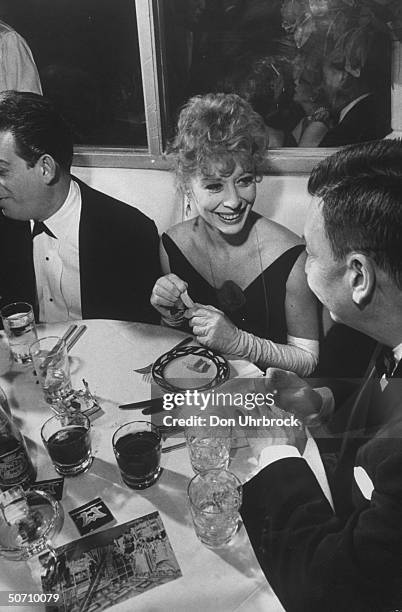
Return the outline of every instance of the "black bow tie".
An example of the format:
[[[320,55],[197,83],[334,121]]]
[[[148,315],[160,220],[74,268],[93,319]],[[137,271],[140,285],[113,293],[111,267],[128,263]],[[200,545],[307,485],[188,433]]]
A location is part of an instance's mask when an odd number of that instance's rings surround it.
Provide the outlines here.
[[[377,359],[376,364],[376,369],[378,374],[380,378],[385,374],[386,378],[390,378],[392,375],[396,367],[396,363],[393,352],[390,348],[384,348],[380,353]]]
[[[55,238],[57,238],[56,237],[51,230],[47,227],[45,223],[40,221],[35,221],[34,224],[32,234],[32,238],[44,232],[45,233],[49,236]]]

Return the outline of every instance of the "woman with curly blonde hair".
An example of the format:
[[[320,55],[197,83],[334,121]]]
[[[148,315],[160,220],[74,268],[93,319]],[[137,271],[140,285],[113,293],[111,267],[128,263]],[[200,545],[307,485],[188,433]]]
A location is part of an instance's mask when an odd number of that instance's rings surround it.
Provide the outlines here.
[[[256,195],[256,184],[261,177],[267,150],[266,130],[262,119],[245,100],[234,94],[209,94],[191,98],[180,113],[177,133],[171,149],[175,159],[178,184],[185,198],[198,215],[173,227],[162,238],[162,263],[165,275],[155,283],[150,302],[161,313],[163,324],[180,328],[188,322],[199,343],[217,351],[250,360],[262,368],[277,367],[294,371],[301,375],[309,375],[315,368],[318,357],[318,330],[316,302],[306,283],[304,246],[300,238],[284,227],[252,211]]]

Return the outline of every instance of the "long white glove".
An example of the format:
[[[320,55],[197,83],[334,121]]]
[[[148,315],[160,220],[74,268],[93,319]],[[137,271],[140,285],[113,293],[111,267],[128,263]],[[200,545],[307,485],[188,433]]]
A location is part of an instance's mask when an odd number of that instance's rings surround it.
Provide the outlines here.
[[[317,365],[319,349],[318,341],[291,336],[287,337],[288,344],[278,344],[267,339],[261,338],[236,327],[223,312],[211,306],[204,306],[196,304],[193,308],[188,309],[185,314],[194,333],[200,343],[214,350],[250,360],[262,369],[274,367],[292,371],[301,376],[306,376],[311,374]]]
[[[288,344],[278,344],[270,340],[258,337],[242,330],[238,330],[236,347],[234,346],[234,355],[250,360],[262,369],[270,367],[275,367],[294,372],[302,377],[310,375],[318,364],[319,346],[318,341],[287,335]]]

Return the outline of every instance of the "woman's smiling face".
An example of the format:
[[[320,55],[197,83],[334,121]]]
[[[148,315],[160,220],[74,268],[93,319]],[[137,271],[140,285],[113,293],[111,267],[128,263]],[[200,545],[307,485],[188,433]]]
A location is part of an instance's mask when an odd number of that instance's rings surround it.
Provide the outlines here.
[[[256,197],[256,181],[253,172],[245,171],[238,163],[230,176],[223,176],[219,171],[217,166],[212,170],[210,175],[198,174],[190,180],[189,185],[198,212],[208,225],[225,235],[235,235],[243,229]]]

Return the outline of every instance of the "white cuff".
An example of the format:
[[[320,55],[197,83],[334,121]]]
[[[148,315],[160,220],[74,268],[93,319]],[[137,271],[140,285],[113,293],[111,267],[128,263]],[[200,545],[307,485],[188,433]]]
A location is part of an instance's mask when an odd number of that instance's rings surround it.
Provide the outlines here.
[[[312,354],[314,358],[318,361],[319,353],[319,341],[315,340],[297,337],[291,335],[287,335],[287,344],[291,346],[297,347],[308,352],[308,353]]]
[[[263,449],[260,455],[259,464],[259,469],[261,470],[271,464],[281,459],[294,457],[298,458],[302,458],[297,448],[291,445],[273,445],[267,447]]]

